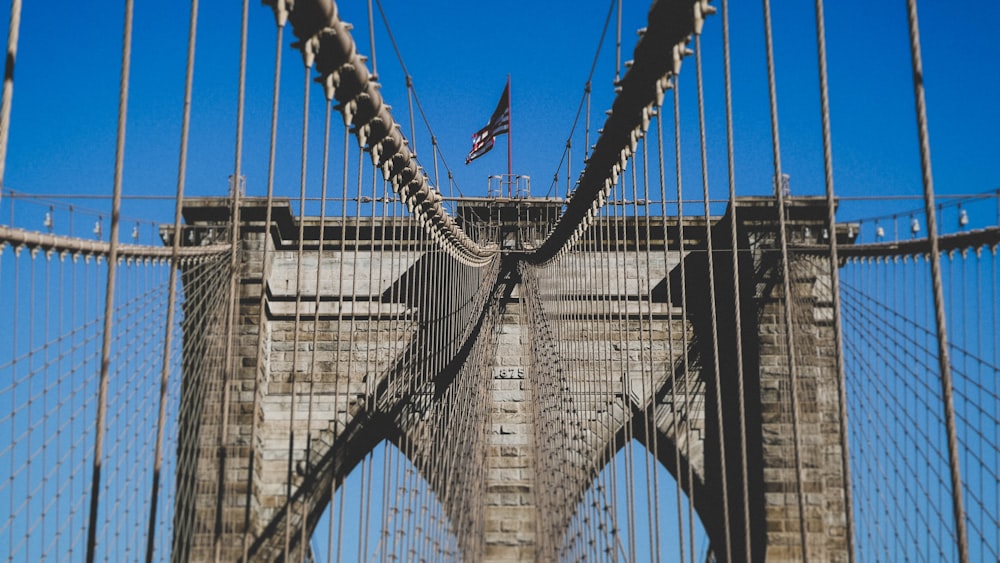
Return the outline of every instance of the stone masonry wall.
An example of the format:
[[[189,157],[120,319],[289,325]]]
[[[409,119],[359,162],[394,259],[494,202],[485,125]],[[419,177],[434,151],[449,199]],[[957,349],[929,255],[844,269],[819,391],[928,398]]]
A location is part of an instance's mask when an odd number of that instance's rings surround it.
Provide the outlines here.
[[[497,348],[492,364],[491,407],[491,433],[488,440],[486,498],[486,551],[482,561],[493,562],[523,562],[536,560],[536,529],[539,516],[535,501],[534,417],[531,404],[532,396],[525,384],[526,371],[530,369],[528,346],[530,333],[523,321],[522,306],[516,289],[504,305]]]

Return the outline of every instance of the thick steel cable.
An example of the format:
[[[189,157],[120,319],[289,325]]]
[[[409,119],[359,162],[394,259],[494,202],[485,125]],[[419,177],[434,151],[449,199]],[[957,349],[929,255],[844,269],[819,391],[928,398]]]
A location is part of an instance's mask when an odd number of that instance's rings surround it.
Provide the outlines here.
[[[360,230],[361,200],[363,184],[364,156],[363,151],[359,150],[356,171],[356,186],[357,194],[354,211],[355,223],[355,238],[352,242],[351,267],[350,317],[348,323],[348,355],[346,368],[348,375],[348,392],[350,392],[352,375],[355,368],[355,354],[358,311],[357,287],[358,283],[359,242]],[[359,549],[359,560],[368,550],[369,519],[371,512],[371,504],[372,468],[374,464],[371,453],[369,453],[367,487],[363,486],[362,500],[364,519],[364,532],[361,551]],[[344,166],[345,180],[344,178],[345,196],[343,204],[345,214],[347,206],[348,172],[351,164],[349,158],[349,151],[345,150]],[[373,407],[368,403],[371,395],[372,386],[369,382],[364,391],[365,409]],[[362,365],[362,383],[367,383],[364,370]],[[349,130],[345,126],[345,133],[349,134]],[[343,299],[343,288],[341,288],[341,299]]]
[[[9,25],[4,77],[2,89],[2,97],[0,97],[0,186],[2,188],[5,174],[6,157],[8,144],[11,112],[13,94],[15,65],[18,45],[21,16],[22,0],[12,0]],[[0,200],[2,200],[2,190],[0,190]]]
[[[649,157],[646,135],[641,141],[643,173],[643,193],[645,228],[645,269],[643,273],[646,284],[646,345],[649,350],[647,361],[648,371],[648,381],[644,377],[644,385],[648,383],[648,390],[644,390],[643,401],[648,401],[649,406],[645,415],[644,428],[647,453],[647,486],[651,474],[652,480],[652,509],[650,531],[653,541],[652,551],[654,561],[659,562],[662,556],[660,544],[659,477],[659,456],[656,419],[657,396],[656,365],[654,350],[653,329],[654,329],[652,269],[650,264],[652,251],[651,235],[652,223],[649,183]],[[664,246],[666,246],[666,232],[664,228]],[[668,268],[664,262],[664,271]]]
[[[841,312],[839,267],[840,263],[837,246],[836,207],[834,184],[826,51],[826,45],[823,0],[815,0],[816,31],[824,163],[824,180],[826,192],[827,216],[827,227],[829,234],[829,261],[833,314],[838,394],[841,450],[844,491],[848,561],[852,563],[855,559],[854,528],[854,515],[849,454],[848,417],[843,352],[843,334]]]
[[[174,233],[169,271],[167,310],[163,346],[160,380],[159,407],[153,468],[149,517],[147,533],[146,562],[151,563],[153,559],[156,517],[163,458],[163,437],[165,429],[167,394],[170,372],[170,353],[173,336],[174,313],[177,295],[177,278],[179,253],[182,237],[178,235],[181,231],[183,201],[186,176],[188,146],[197,30],[198,0],[192,0],[191,4],[182,117],[182,124],[174,221]]]
[[[321,303],[321,282],[323,278],[323,251],[325,243],[326,219],[326,202],[328,182],[329,146],[332,107],[331,100],[326,100],[325,106],[320,201],[320,211],[318,231],[317,258],[317,269],[314,284],[313,323],[308,374],[309,378],[307,425],[306,443],[305,444],[306,458],[305,462],[307,470],[311,472],[312,468],[313,419],[315,382],[317,373],[317,348],[319,344],[320,311]],[[306,509],[304,504],[303,511],[302,537],[299,544],[303,547],[301,554],[305,559],[307,540]],[[332,511],[332,498],[330,511]]]
[[[673,315],[671,311],[673,304],[669,279],[669,240],[666,220],[667,216],[665,158],[663,146],[663,105],[658,103],[656,116],[657,128],[656,136],[657,144],[658,178],[660,190],[660,205],[664,240],[663,253],[665,274],[667,339],[668,353],[665,367],[670,388],[670,399],[671,405],[670,416],[674,429],[674,439],[675,493],[677,514],[679,561],[683,563],[685,559],[683,539],[684,535],[682,497],[682,484],[678,425],[676,375],[673,328]]]
[[[614,380],[612,374],[615,373],[613,363],[612,327],[611,320],[614,315],[611,293],[613,287],[612,274],[613,270],[611,247],[613,243],[611,233],[613,220],[609,208],[606,206],[599,211],[604,215],[598,223],[600,225],[602,248],[601,256],[603,260],[601,271],[606,292],[602,326],[603,334],[598,336],[602,344],[601,365],[606,366],[603,370],[603,385],[606,390],[614,390]],[[611,513],[609,525],[612,560],[617,563],[618,557],[617,547],[620,543],[620,529],[618,525],[617,488],[616,468],[614,456],[616,449],[612,446],[609,450],[606,462],[609,466],[604,485],[606,509]],[[612,414],[611,423],[615,420]],[[609,412],[613,412],[609,404]]]
[[[691,370],[689,358],[689,337],[686,325],[688,321],[686,260],[683,200],[680,117],[679,77],[675,75],[672,90],[673,98],[674,135],[676,186],[678,213],[678,240],[682,321],[685,325],[682,330],[682,367],[684,374],[683,402],[684,408],[684,457],[690,461],[691,447],[692,402],[690,396],[691,388]],[[693,468],[689,461],[686,474],[688,491],[688,523],[691,563],[695,563],[694,517],[695,494]],[[678,465],[678,474],[681,471]]]
[[[732,561],[732,540],[730,528],[730,512],[728,488],[728,470],[723,412],[718,334],[718,319],[715,280],[714,254],[709,197],[708,164],[706,142],[706,129],[704,111],[704,95],[701,53],[701,33],[694,34],[699,128],[703,194],[709,294],[713,372],[715,387],[716,410],[719,438],[720,471],[723,519],[724,546],[726,561]]]
[[[738,232],[736,198],[731,66],[728,6],[728,0],[721,0],[724,80],[727,142],[727,167],[728,171],[731,261],[733,290],[735,346],[737,376],[738,416],[740,442],[739,446],[740,452],[743,519],[743,537],[746,556],[751,559],[753,553],[752,549],[750,517],[748,454],[748,443],[746,427],[745,390],[745,375],[743,359],[743,343],[742,314]],[[851,486],[848,478],[846,488]]]
[[[440,191],[440,185],[437,173],[437,166],[436,157],[440,157],[450,180],[453,180],[453,172],[447,163],[443,153],[437,144],[435,135],[414,87],[412,78],[403,60],[401,51],[395,38],[380,0],[375,0],[381,18],[389,39],[406,80],[407,94],[411,132],[411,148],[414,158],[417,157],[413,108],[415,104],[428,133],[432,140],[432,155],[435,159],[434,165],[435,169],[434,187]],[[375,49],[372,5],[373,1],[369,0],[368,4],[373,68],[372,80],[378,80],[377,70],[375,66]],[[462,196],[462,190],[457,185],[454,186]]]
[[[608,192],[628,159],[634,152],[638,139],[648,128],[651,108],[663,94],[668,76],[679,71],[681,59],[689,53],[684,46],[687,39],[696,27],[702,24],[708,12],[697,8],[691,18],[690,6],[661,2],[653,5],[648,17],[648,27],[635,47],[634,62],[619,82],[620,90],[592,155],[588,155],[587,165],[581,176],[578,189],[550,234],[538,249],[531,253],[528,258],[533,263],[543,263],[551,260],[576,238],[580,237],[580,227],[593,221],[596,212],[605,201]],[[664,49],[671,49],[674,57],[663,57]]]
[[[621,55],[622,33],[622,0],[617,0],[616,5],[617,9],[616,42],[615,78],[614,81],[617,84],[621,77]]]
[[[302,300],[302,266],[304,247],[305,213],[305,203],[307,179],[308,134],[310,79],[311,65],[307,64],[304,66],[303,109],[300,157],[300,185],[298,229],[295,262],[296,266],[292,330],[293,336],[291,367],[288,377],[289,393],[289,413],[288,456],[286,478],[286,495],[285,504],[290,514],[294,510],[293,489],[295,446],[295,421],[297,412],[297,366],[300,337],[301,306]],[[291,556],[292,517],[285,518],[283,557],[288,561]],[[305,520],[306,503],[303,503],[301,515],[303,534],[306,527]],[[301,556],[304,560],[306,546],[304,541],[300,544]],[[318,235],[319,245],[322,246],[322,233]]]
[[[785,324],[785,340],[790,384],[789,389],[793,435],[794,460],[796,475],[796,491],[801,548],[803,561],[809,561],[805,507],[803,472],[800,450],[799,416],[797,370],[793,330],[792,295],[788,247],[787,242],[785,193],[782,184],[782,173],[777,99],[770,4],[770,0],[763,0],[764,23],[772,144],[774,171],[774,191],[777,202],[778,224],[778,234],[782,265],[783,311]]]
[[[334,349],[334,365],[339,372],[341,368],[341,355],[344,320],[343,316],[344,300],[344,284],[345,270],[344,265],[347,221],[347,197],[349,176],[350,130],[345,127],[343,133],[343,149],[341,161],[342,177],[340,204],[341,211],[340,222],[340,236],[337,259],[341,266],[337,268],[338,273],[337,286],[336,345]],[[337,551],[339,562],[342,544],[343,509],[339,510]],[[341,381],[344,377],[336,377],[334,388],[334,405],[339,406],[341,399]],[[339,415],[335,413],[334,438],[340,436],[343,430]],[[363,477],[366,456],[358,463]],[[350,394],[350,374],[348,370],[346,385],[347,389],[346,394]],[[346,491],[341,490],[341,503],[346,495]],[[329,100],[327,104],[329,113],[333,103]],[[349,404],[345,408],[345,413],[349,412]],[[348,402],[345,396],[344,402]]]
[[[263,368],[263,356],[264,336],[267,319],[267,288],[270,270],[268,266],[268,242],[271,235],[274,188],[274,174],[277,144],[278,107],[280,96],[280,83],[284,22],[284,18],[279,15],[277,20],[276,33],[275,62],[273,74],[273,87],[271,126],[269,149],[268,172],[264,228],[261,238],[261,284],[258,302],[258,321],[255,354],[255,362],[250,439],[247,472],[247,488],[245,498],[243,536],[243,561],[249,561],[249,552],[252,541],[251,522],[251,510],[255,467],[258,411],[260,400],[259,382]]]
[[[621,379],[623,402],[623,418],[624,434],[622,443],[616,445],[616,449],[623,451],[625,480],[626,525],[628,536],[628,555],[630,561],[636,561],[636,533],[635,529],[632,442],[633,432],[629,410],[631,399],[630,379],[631,361],[627,343],[632,341],[629,331],[628,298],[626,285],[627,273],[627,255],[626,242],[627,230],[624,204],[612,206],[612,216],[614,220],[615,236],[614,253],[615,263],[615,290],[614,297],[617,302],[617,334],[619,354],[617,374],[621,374]],[[625,184],[627,175],[623,173],[613,189],[614,199],[619,202],[625,202]]]
[[[371,54],[370,59],[372,62],[372,79],[378,81],[376,46],[375,37],[374,20],[372,0],[367,0],[367,6],[368,27],[369,35],[369,42]]]
[[[219,477],[217,481],[217,497],[216,510],[213,526],[213,561],[217,563],[221,560],[223,529],[223,513],[226,466],[228,459],[228,430],[233,380],[237,367],[234,351],[237,337],[234,330],[239,306],[238,288],[241,253],[237,251],[241,243],[241,217],[243,134],[245,106],[248,28],[249,0],[243,0],[241,14],[240,52],[238,65],[236,126],[235,131],[234,167],[230,196],[232,200],[230,215],[231,220],[230,233],[231,256],[228,295],[228,312],[226,322],[226,341],[224,355],[224,367],[222,381],[222,409],[219,434],[217,442],[217,458],[219,466]]]
[[[113,322],[113,311],[115,296],[115,280],[118,257],[118,241],[123,173],[131,49],[133,10],[133,0],[126,0],[125,5],[122,57],[118,109],[118,121],[116,139],[116,147],[108,263],[107,283],[105,296],[104,323],[102,341],[98,403],[95,426],[95,436],[92,471],[91,494],[86,561],[92,563],[96,556],[96,531],[100,499],[101,470],[103,465],[104,427],[105,422]]]
[[[927,118],[917,7],[916,0],[907,0],[908,27],[918,135],[928,237],[931,247],[929,258],[931,269],[933,296],[938,345],[938,357],[942,389],[942,399],[945,416],[952,491],[953,512],[959,558],[962,563],[967,563],[970,559],[963,500],[962,481],[955,414],[951,365],[949,354],[948,335],[941,272],[940,256],[935,208],[935,200]]]

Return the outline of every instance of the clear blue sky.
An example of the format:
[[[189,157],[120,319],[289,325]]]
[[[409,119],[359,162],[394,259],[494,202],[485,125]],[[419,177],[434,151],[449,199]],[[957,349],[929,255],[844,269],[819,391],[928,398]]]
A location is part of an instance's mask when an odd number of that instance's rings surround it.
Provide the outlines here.
[[[385,0],[384,6],[419,95],[456,180],[466,194],[483,195],[487,175],[506,171],[505,140],[490,154],[468,166],[463,164],[472,133],[487,121],[509,72],[513,81],[514,172],[532,176],[536,196],[548,190],[572,123],[609,1],[469,3],[461,6],[440,0],[416,3]],[[122,15],[121,4],[60,1],[24,5],[5,187],[36,193],[111,193]],[[904,3],[842,0],[827,5],[836,187],[841,195],[921,193]],[[923,1],[920,6],[935,178],[939,193],[975,193],[1000,187],[1000,111],[996,103],[1000,81],[1000,46],[991,33],[1000,8],[992,2],[961,10],[948,3]],[[125,194],[172,194],[175,190],[188,10],[187,2],[138,2],[136,8],[125,183]],[[240,6],[235,2],[202,2],[187,192],[200,195],[224,195],[233,164],[236,83]],[[823,187],[812,3],[776,4],[775,39],[784,166],[796,194],[822,194]],[[769,193],[771,166],[762,23],[759,2],[733,2],[732,21],[738,191],[744,194]],[[245,171],[250,196],[264,194],[275,31],[269,8],[251,2],[249,93],[247,106]],[[276,193],[294,197],[297,193],[303,69],[296,51],[285,48]],[[712,197],[726,197],[719,17],[706,24],[704,39]],[[682,70],[686,186],[697,197],[699,173],[693,58]],[[409,130],[402,75],[381,23],[377,25],[376,51],[385,94],[405,132]],[[594,81],[593,130],[599,127],[611,103],[614,62],[614,29],[606,39]],[[309,193],[317,195],[321,138],[321,90],[313,87]],[[630,59],[636,29],[645,25],[647,3],[625,2],[623,59]],[[369,53],[365,2],[343,2],[340,16],[354,25],[361,53]],[[416,144],[426,168],[431,169],[428,132],[418,125]],[[574,177],[580,172],[582,137],[575,139]],[[158,210],[132,204],[125,211],[145,216]],[[848,207],[843,219],[875,214]]]
[[[563,150],[609,5],[609,0],[468,2],[384,0],[386,11],[429,119],[461,189],[468,195],[484,195],[487,175],[505,172],[504,139],[494,152],[466,167],[463,163],[473,133],[487,121],[509,73],[513,79],[514,172],[533,176],[535,195],[545,195]],[[24,2],[5,187],[29,193],[111,194],[122,23],[121,2]],[[836,188],[844,196],[919,194],[921,190],[904,1],[829,0],[827,14]],[[1000,5],[992,1],[964,7],[939,0],[921,0],[920,9],[935,179],[939,193],[976,193],[1000,188],[1000,42],[994,38]],[[176,1],[137,2],[124,190],[126,195],[172,195],[175,190],[189,3]],[[233,167],[240,2],[202,2],[187,186],[188,195],[225,195]],[[823,184],[812,2],[775,2],[775,39],[784,166],[795,194],[821,195]],[[745,195],[770,193],[771,153],[760,2],[733,2],[732,22],[738,192]],[[247,99],[245,165],[249,196],[265,194],[275,31],[270,9],[251,1],[249,93]],[[298,193],[302,67],[286,33],[276,192],[294,198]],[[707,21],[704,38],[712,197],[726,197],[720,18]],[[689,197],[698,197],[699,173],[693,58],[681,72],[685,183]],[[380,22],[376,29],[378,62],[386,98],[408,133],[403,77]],[[595,132],[611,104],[614,67],[614,29],[605,40],[594,83],[592,121]],[[318,194],[322,91],[314,86],[311,127],[309,194]],[[644,26],[648,3],[624,2],[623,59],[630,59],[636,29]],[[845,204],[841,219],[854,219],[920,207],[915,201],[890,204]],[[342,19],[355,23],[360,52],[369,53],[365,2],[341,3]],[[129,201],[124,213],[154,221],[169,221],[171,204]],[[40,229],[44,208],[18,204],[17,225]],[[421,126],[415,140],[425,166],[430,170],[429,135]],[[582,123],[574,140],[574,176],[581,171]],[[6,221],[10,201],[0,203],[0,222]],[[109,209],[108,201],[86,201],[88,207]],[[0,3],[1,13],[9,13],[9,0]]]

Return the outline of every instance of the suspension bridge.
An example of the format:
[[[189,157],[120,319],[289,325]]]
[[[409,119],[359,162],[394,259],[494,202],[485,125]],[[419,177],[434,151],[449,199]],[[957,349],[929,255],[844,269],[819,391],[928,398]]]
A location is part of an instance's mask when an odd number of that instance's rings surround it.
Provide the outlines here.
[[[338,561],[342,560],[463,561],[995,561],[1000,559],[1000,285],[1000,190],[982,185],[970,194],[935,194],[917,0],[900,1],[921,188],[897,197],[839,195],[835,187],[823,1],[817,0],[807,27],[816,50],[820,192],[800,195],[784,171],[770,2],[763,0],[759,23],[731,18],[727,0],[657,0],[645,7],[630,61],[622,56],[622,1],[594,16],[616,46],[608,107],[592,108],[597,53],[548,194],[531,196],[527,176],[490,177],[508,196],[452,196],[457,181],[433,132],[418,161],[416,121],[429,122],[391,30],[387,37],[405,76],[405,98],[391,108],[377,69],[375,27],[389,24],[381,2],[368,0],[366,25],[350,26],[331,0],[270,0],[232,12],[239,38],[234,160],[228,185],[218,193],[186,195],[188,168],[204,155],[189,149],[198,38],[199,1],[191,1],[175,193],[128,193],[125,171],[134,6],[125,0],[113,184],[107,194],[58,194],[3,185],[17,139],[16,101],[38,93],[15,88],[23,2],[11,0],[0,132],[0,252],[0,488],[0,552],[10,560]],[[735,29],[762,24],[770,137],[746,157],[768,162],[769,183],[738,183],[731,20]],[[270,139],[245,134],[248,62],[253,17],[274,17]],[[282,53],[302,54],[302,122],[281,122]],[[293,155],[299,170],[297,195],[282,192],[274,176],[279,153]],[[251,146],[267,147],[266,176],[249,190],[244,156]],[[723,105],[705,103],[705,67],[722,76]],[[171,203],[173,219],[161,219],[158,201]],[[724,125],[716,140],[707,119]],[[711,32],[720,45],[701,48]]]

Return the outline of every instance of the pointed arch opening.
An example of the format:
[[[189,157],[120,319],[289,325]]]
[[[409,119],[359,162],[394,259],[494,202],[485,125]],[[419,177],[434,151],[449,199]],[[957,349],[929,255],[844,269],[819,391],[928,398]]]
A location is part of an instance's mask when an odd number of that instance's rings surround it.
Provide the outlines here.
[[[457,561],[462,559],[457,531],[434,489],[410,456],[405,441],[398,445],[387,439],[377,444],[345,477],[336,481],[329,495],[326,508],[313,530],[309,543],[313,562],[378,560],[417,561]]]

